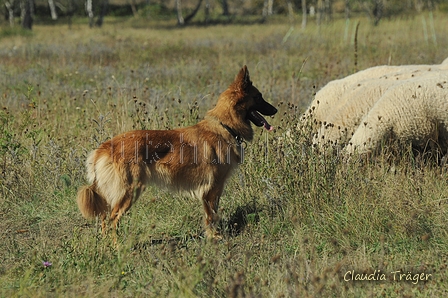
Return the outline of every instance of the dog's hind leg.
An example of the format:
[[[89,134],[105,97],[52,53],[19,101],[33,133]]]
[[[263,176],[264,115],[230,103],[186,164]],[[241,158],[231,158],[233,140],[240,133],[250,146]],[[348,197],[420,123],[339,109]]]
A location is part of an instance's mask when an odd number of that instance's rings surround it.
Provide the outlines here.
[[[219,220],[218,212],[219,202],[220,197],[222,193],[223,189],[222,187],[214,187],[203,195],[202,200],[205,213],[204,223],[205,225],[205,234],[207,238],[218,239],[222,239],[221,234],[217,231],[215,226]]]
[[[116,237],[117,233],[118,223],[123,214],[127,211],[138,198],[144,189],[143,185],[139,184],[139,185],[135,187],[131,187],[125,194],[118,204],[115,205],[111,212],[110,217],[110,222],[112,222],[112,227],[114,235],[114,241],[116,244]]]
[[[107,215],[106,213],[102,213],[101,218],[102,223],[101,228],[102,226],[102,235],[105,236],[106,234],[106,228],[107,230],[106,221]]]
[[[118,224],[119,220],[124,213],[131,207],[132,203],[132,196],[129,196],[128,191],[118,204],[115,205],[111,212],[110,217],[110,221],[112,224],[113,236],[113,241],[116,245],[117,241],[117,234]]]

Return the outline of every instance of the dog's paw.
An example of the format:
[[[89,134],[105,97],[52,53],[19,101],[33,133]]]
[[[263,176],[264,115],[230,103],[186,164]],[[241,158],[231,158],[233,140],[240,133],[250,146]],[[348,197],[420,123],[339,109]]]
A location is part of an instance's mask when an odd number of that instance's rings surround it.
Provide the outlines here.
[[[223,240],[223,238],[222,234],[218,231],[214,229],[206,229],[205,234],[206,238],[209,240],[218,241]]]

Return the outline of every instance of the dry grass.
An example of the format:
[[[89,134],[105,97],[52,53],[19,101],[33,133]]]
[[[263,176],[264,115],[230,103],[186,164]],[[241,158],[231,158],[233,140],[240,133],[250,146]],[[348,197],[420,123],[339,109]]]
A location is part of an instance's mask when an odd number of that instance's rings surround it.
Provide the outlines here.
[[[446,169],[406,152],[398,158],[389,158],[387,152],[375,159],[346,161],[333,152],[317,153],[312,150],[307,135],[296,131],[300,114],[311,100],[314,92],[330,80],[350,74],[353,68],[353,32],[356,21],[349,25],[348,36],[344,38],[345,24],[339,21],[319,29],[311,25],[303,32],[297,28],[288,36],[289,24],[278,21],[274,24],[176,29],[139,28],[110,23],[100,30],[87,30],[85,25],[76,25],[71,31],[64,27],[35,27],[32,36],[8,35],[1,38],[0,61],[0,123],[0,251],[0,297],[105,296],[118,297],[251,297],[343,297],[382,296],[393,297],[441,297],[447,294],[447,239],[448,187]],[[119,248],[114,248],[110,239],[101,237],[97,222],[85,222],[75,204],[76,189],[85,183],[84,163],[87,152],[114,134],[133,128],[170,128],[195,123],[215,102],[218,94],[225,89],[243,64],[247,64],[254,82],[267,100],[274,103],[281,110],[271,121],[278,129],[271,135],[257,129],[255,141],[247,146],[245,162],[228,183],[222,202],[222,228],[226,236],[224,242],[210,243],[201,238],[201,204],[192,199],[150,188],[121,223]],[[359,69],[381,64],[440,63],[448,54],[448,19],[442,15],[435,18],[436,45],[431,38],[426,42],[420,16],[406,20],[385,21],[375,28],[362,19],[358,39]],[[385,274],[387,281],[344,281],[345,272],[371,273],[375,270]],[[428,281],[393,280],[393,272],[432,274]],[[43,261],[52,262],[51,267],[44,267]]]

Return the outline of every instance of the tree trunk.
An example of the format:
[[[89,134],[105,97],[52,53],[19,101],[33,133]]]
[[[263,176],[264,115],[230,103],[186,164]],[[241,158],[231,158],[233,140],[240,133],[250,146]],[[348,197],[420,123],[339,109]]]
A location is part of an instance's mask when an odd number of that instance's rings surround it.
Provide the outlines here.
[[[381,0],[375,0],[374,3],[373,13],[374,19],[374,25],[377,26],[383,15],[383,1]]]
[[[6,0],[5,5],[8,11],[8,17],[9,23],[11,28],[14,27],[14,0],[10,0],[9,2],[7,1]]]
[[[325,0],[324,6],[324,10],[325,18],[326,22],[327,22],[331,21],[332,17],[332,4],[331,0]]]
[[[145,6],[147,9],[150,5],[150,0],[145,0]],[[146,19],[149,19],[147,20],[151,19],[151,17],[150,13],[147,13],[146,15]]]
[[[348,39],[349,28],[350,22],[350,0],[345,0],[345,22],[344,37],[344,41],[345,43]]]
[[[177,17],[178,25],[183,26],[185,23],[182,13],[181,0],[176,0],[176,5]]]
[[[68,26],[70,30],[71,28],[72,22],[72,18],[75,12],[77,7],[78,7],[75,2],[75,0],[69,0],[68,3],[67,11],[66,13],[68,17]]]
[[[345,18],[347,21],[350,17],[350,0],[345,0]]]
[[[316,18],[317,24],[319,27],[322,21],[324,11],[324,7],[323,0],[317,0],[317,16]]]
[[[263,18],[265,18],[273,14],[273,0],[265,0],[264,2],[262,14]]]
[[[94,20],[93,7],[92,0],[86,0],[85,7],[86,11],[88,15],[89,21],[89,27],[92,28],[94,24]]]
[[[207,25],[210,19],[210,1],[208,0],[206,0],[205,5],[205,24]]]
[[[109,0],[103,0],[101,7],[101,11],[98,17],[95,25],[98,27],[101,27],[103,23],[104,17],[107,13],[108,8]]]
[[[54,0],[48,0],[48,2],[50,10],[52,20],[57,20],[58,17],[57,14],[55,5]]]
[[[269,16],[273,15],[273,0],[268,0],[268,7],[267,12]]]
[[[228,1],[226,0],[221,0],[221,4],[223,12],[224,17],[225,16],[229,16],[230,14],[228,5]]]
[[[307,22],[307,9],[306,0],[301,0],[302,12],[302,21],[301,28],[304,29],[306,28]]]
[[[32,30],[33,20],[33,11],[34,5],[33,0],[23,0],[21,3],[21,24],[24,29]]]
[[[422,0],[415,0],[414,5],[417,12],[418,13],[420,13],[421,12],[423,7],[423,3]]]
[[[290,26],[294,26],[294,15],[293,4],[291,0],[286,0],[287,4],[288,12],[288,16],[290,24]]]
[[[263,6],[262,14],[262,18],[263,20],[266,19],[267,15],[267,12],[268,0],[265,0]]]
[[[138,12],[137,9],[136,2],[135,0],[131,0],[131,9],[134,17],[136,17]]]
[[[199,0],[197,5],[191,14],[186,17],[185,18],[184,22],[187,23],[196,15],[199,10],[202,3],[202,0]]]

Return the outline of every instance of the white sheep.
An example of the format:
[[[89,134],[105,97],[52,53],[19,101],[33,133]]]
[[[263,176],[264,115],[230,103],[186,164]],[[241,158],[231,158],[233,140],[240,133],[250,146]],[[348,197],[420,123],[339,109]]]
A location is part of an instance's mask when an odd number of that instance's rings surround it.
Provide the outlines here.
[[[324,119],[328,115],[335,111],[335,108],[345,103],[343,96],[346,92],[354,88],[360,84],[367,81],[379,79],[391,74],[399,79],[403,78],[402,70],[409,66],[377,66],[370,68],[358,72],[341,79],[335,80],[330,82],[319,91],[310,105],[309,110],[313,110],[313,115],[318,121]],[[422,65],[416,66],[412,65],[410,66],[418,69],[430,69],[434,65]]]
[[[378,99],[370,110],[363,118],[346,148],[347,152],[352,153],[356,151],[363,153],[375,150],[381,141],[386,137],[390,135],[399,140],[412,143],[414,147],[424,149],[437,143],[443,152],[447,151],[448,143],[448,71],[433,71],[431,75],[405,80],[391,87]]]
[[[405,89],[418,84],[419,81],[430,81],[435,83],[426,87],[435,89],[429,92],[439,98],[445,94],[446,90],[436,87],[439,82],[443,88],[443,77],[448,75],[448,58],[440,65],[415,65],[393,66],[377,66],[359,72],[342,79],[331,82],[318,92],[305,115],[304,119],[313,119],[318,126],[317,130],[314,135],[314,143],[321,145],[329,143],[344,145],[351,143],[352,145],[345,150],[352,152],[356,149],[360,151],[372,150],[383,136],[379,128],[375,130],[375,125],[380,125],[371,119],[375,115],[384,121],[380,111],[391,108],[384,102],[391,102],[390,106],[399,105],[402,101],[406,110],[406,96],[409,95]],[[398,132],[397,137],[407,140],[412,140],[411,136],[401,135],[399,130],[389,126],[389,130],[394,133]],[[398,113],[395,117],[392,112],[389,119],[400,119],[402,113]],[[415,106],[409,106],[409,114],[414,113]],[[373,114],[371,110],[376,111],[380,114]],[[365,132],[370,126],[370,133]],[[414,139],[414,144],[421,143]],[[398,93],[403,91],[403,97]],[[395,89],[402,84],[401,88]]]

